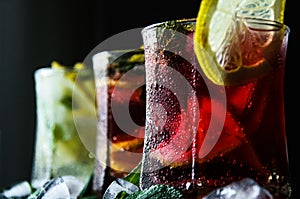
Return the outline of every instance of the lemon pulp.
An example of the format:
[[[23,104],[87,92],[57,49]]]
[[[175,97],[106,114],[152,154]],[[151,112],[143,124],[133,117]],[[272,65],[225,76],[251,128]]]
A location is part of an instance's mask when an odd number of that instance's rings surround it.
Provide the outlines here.
[[[258,53],[256,48],[267,48],[272,41],[272,30],[268,31],[264,30],[261,32],[254,32],[258,38],[262,35],[268,39],[261,38],[255,45],[244,46],[241,50],[241,43],[240,32],[250,27],[249,32],[251,28],[249,24],[256,24],[251,22],[247,22],[246,18],[283,22],[284,16],[285,0],[202,0],[197,17],[194,41],[194,47],[197,58],[204,73],[211,81],[218,85],[232,85],[245,83],[271,70],[270,64],[265,60],[263,55]],[[258,29],[264,27],[257,27]]]

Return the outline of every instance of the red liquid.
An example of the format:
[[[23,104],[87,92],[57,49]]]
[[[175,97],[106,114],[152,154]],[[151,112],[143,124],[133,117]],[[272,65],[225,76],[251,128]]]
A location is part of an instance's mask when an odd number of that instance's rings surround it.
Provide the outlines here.
[[[97,153],[98,161],[96,161],[94,176],[93,188],[101,196],[113,180],[124,177],[133,169],[134,169],[141,160],[144,140],[145,112],[145,80],[144,63],[135,63],[127,61],[131,56],[143,54],[143,50],[129,51],[124,54],[120,53],[112,56],[111,61],[104,69],[104,73],[99,69],[94,72],[101,75],[96,76],[97,101],[98,117],[98,131],[97,150],[102,151]]]
[[[269,190],[275,198],[288,198],[289,193],[288,176],[288,161],[286,147],[286,133],[285,129],[283,91],[284,63],[280,60],[284,60],[285,53],[278,54],[278,60],[272,63],[272,71],[246,84],[226,87],[218,86],[206,79],[200,68],[195,68],[196,64],[195,58],[188,60],[184,59],[181,54],[162,50],[149,48],[145,44],[145,52],[147,68],[146,74],[147,78],[147,104],[146,133],[143,166],[141,177],[141,185],[143,189],[155,184],[168,184],[181,190],[187,197],[200,198],[213,190],[245,177],[250,177]],[[170,68],[177,71],[188,81],[189,85],[183,85],[180,78],[172,78],[174,73]],[[183,99],[174,90],[181,90],[187,98]],[[164,79],[168,80],[171,87],[164,86]],[[187,92],[190,84],[194,93]],[[165,118],[163,122],[156,118]],[[213,106],[218,111],[211,111]],[[198,109],[193,108],[198,104]]]

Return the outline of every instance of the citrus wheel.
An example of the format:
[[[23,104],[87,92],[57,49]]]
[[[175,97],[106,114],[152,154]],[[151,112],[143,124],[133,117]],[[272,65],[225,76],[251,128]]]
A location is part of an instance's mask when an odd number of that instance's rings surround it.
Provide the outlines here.
[[[267,48],[273,48],[271,44],[273,39],[273,30],[268,30],[267,25],[273,25],[273,21],[283,22],[284,16],[285,0],[234,0],[230,1],[216,0],[202,0],[200,8],[197,17],[194,41],[194,49],[201,68],[205,75],[213,82],[218,85],[233,85],[246,83],[270,71],[272,68],[262,51]],[[264,19],[263,23],[257,22]]]

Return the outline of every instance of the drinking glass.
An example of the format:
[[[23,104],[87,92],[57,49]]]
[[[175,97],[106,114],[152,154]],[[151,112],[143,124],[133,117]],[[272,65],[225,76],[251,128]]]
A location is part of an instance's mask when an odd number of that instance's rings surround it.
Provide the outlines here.
[[[93,56],[93,65],[96,89],[96,96],[98,116],[98,129],[96,151],[96,162],[94,176],[93,189],[101,195],[113,180],[124,177],[141,161],[143,148],[145,119],[145,79],[144,56],[144,50],[142,49],[135,49],[113,50],[100,52]]]
[[[90,149],[95,146],[96,130],[96,125],[93,125],[95,108],[95,104],[93,96],[93,81],[92,70],[88,69],[79,69],[63,67],[44,67],[36,70],[34,74],[36,101],[36,118],[37,116],[35,148],[31,182],[34,188],[39,188],[50,179],[66,175],[71,175],[79,179],[84,187],[92,179],[94,164],[94,158],[90,151],[86,146],[89,141]],[[83,136],[86,142],[82,141]]]
[[[216,85],[207,77],[198,63],[194,50],[194,42],[193,37],[196,19],[187,19],[170,21],[154,24],[144,28],[142,32],[145,54],[146,90],[146,124],[140,187],[145,189],[155,184],[167,184],[175,187],[182,191],[186,197],[200,198],[215,189],[246,177],[252,178],[272,193],[275,198],[287,198],[290,194],[288,161],[284,109],[284,72],[289,29],[286,25],[271,21],[241,18],[237,23],[239,30],[237,50],[242,56],[250,47],[263,58],[266,70],[235,77],[235,82],[241,82],[233,85]],[[243,56],[243,63],[252,63],[257,57]]]

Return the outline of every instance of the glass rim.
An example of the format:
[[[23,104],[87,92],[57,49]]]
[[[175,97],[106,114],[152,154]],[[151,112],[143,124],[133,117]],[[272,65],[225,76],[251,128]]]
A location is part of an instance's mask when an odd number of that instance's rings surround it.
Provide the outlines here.
[[[252,17],[245,17],[239,16],[235,18],[238,20],[242,20],[246,22],[244,23],[250,24],[263,25],[273,27],[269,29],[265,29],[271,31],[275,31],[279,30],[284,29],[288,32],[290,32],[290,30],[289,26],[284,23],[275,20],[269,19],[260,18]]]
[[[51,77],[57,75],[62,75],[70,73],[75,73],[79,74],[80,72],[84,70],[88,70],[88,68],[85,68],[78,70],[74,68],[66,66],[67,67],[58,68],[50,66],[46,66],[38,68],[33,71],[33,76],[36,78],[44,78]]]
[[[95,53],[92,57],[92,59],[97,59],[97,57],[110,56],[108,55],[115,54],[120,54],[120,55],[130,52],[136,52],[134,51],[138,52],[144,50],[140,48],[130,48],[128,49],[117,49],[109,50],[105,50]]]
[[[131,48],[125,49],[127,48],[121,49],[104,50],[100,52],[98,52],[92,56],[92,67],[94,71],[101,70],[106,70],[108,65],[115,63],[119,65],[122,62],[116,61],[120,58],[129,54],[131,56],[144,53],[144,49],[140,47],[138,48]],[[125,63],[121,64],[122,65],[130,64],[130,62],[126,59]],[[133,64],[136,66],[139,64]]]
[[[174,22],[182,24],[189,23],[196,23],[196,18],[184,18],[180,19],[173,19],[160,22],[155,23],[145,26],[142,30],[143,33],[144,31],[152,29],[161,27],[161,25],[166,24],[168,22]]]
[[[237,20],[241,19],[250,21],[251,23],[255,23],[263,25],[268,25],[276,27],[276,28],[269,30],[278,30],[283,28],[286,29],[287,32],[290,32],[290,30],[289,26],[284,23],[275,20],[269,19],[260,18],[254,17],[247,17],[237,16],[236,19]],[[197,18],[184,18],[180,19],[173,19],[155,23],[144,27],[142,30],[142,34],[145,31],[157,28],[163,28],[162,25],[168,22],[175,22],[180,24],[191,23],[196,23]]]
[[[35,76],[50,76],[54,74],[60,73],[64,73],[66,72],[62,69],[57,68],[53,68],[49,66],[47,66],[45,67],[37,68],[34,72]]]

